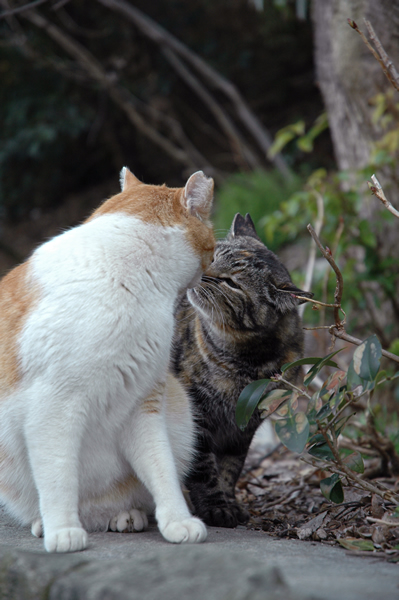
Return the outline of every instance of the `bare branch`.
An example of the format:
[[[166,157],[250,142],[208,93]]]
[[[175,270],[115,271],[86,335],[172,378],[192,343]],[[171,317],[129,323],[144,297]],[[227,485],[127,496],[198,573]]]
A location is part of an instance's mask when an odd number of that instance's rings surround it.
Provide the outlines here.
[[[160,46],[167,46],[189,63],[212,85],[223,92],[231,101],[236,111],[237,116],[256,141],[267,159],[267,153],[272,144],[272,137],[250,109],[235,86],[209,65],[204,60],[171,34],[135,7],[124,0],[96,0],[110,9],[120,12],[137,26],[144,35]],[[285,177],[292,178],[292,174],[283,157],[279,153],[271,160]]]
[[[370,22],[366,19],[364,19],[367,28],[371,39],[375,46],[386,69],[384,72],[391,83],[399,92],[399,75],[394,65],[391,60],[390,60],[374,30]]]
[[[34,1],[19,7],[5,11],[0,14],[0,19],[1,19],[30,10],[48,1],[49,0],[34,0]]]
[[[387,199],[380,183],[375,175],[372,175],[371,178],[373,183],[367,182],[370,190],[384,205],[393,215],[399,218],[399,211],[395,209],[392,205]]]
[[[339,330],[334,326],[330,327],[330,331],[334,336],[338,338],[349,342],[359,346],[363,343],[363,341],[348,334],[344,330]],[[399,363],[399,356],[396,355],[386,350],[382,350],[382,354],[386,357],[398,363]]]
[[[323,247],[313,227],[309,224],[307,228],[320,250],[324,257],[329,263],[335,272],[336,274],[336,288],[334,297],[335,301],[335,305],[329,305],[334,307],[335,325],[314,327],[304,329],[328,329],[331,335],[359,346],[363,343],[363,341],[346,333],[344,329],[345,319],[340,321],[339,314],[340,309],[345,314],[341,306],[341,302],[343,291],[343,280],[342,275],[332,256],[331,251]],[[382,354],[386,357],[399,363],[399,356],[385,350],[382,350]],[[326,306],[330,306],[326,304],[317,302],[317,303]],[[312,300],[307,299],[308,301],[312,302]]]
[[[335,328],[339,330],[343,330],[344,322],[340,320],[339,313],[339,309],[340,309],[343,291],[343,278],[341,273],[333,258],[332,254],[330,250],[323,247],[315,231],[312,226],[308,224],[307,228],[313,239],[323,255],[335,272],[336,276],[336,289],[334,295],[334,299],[335,303],[334,312]]]
[[[360,36],[367,47],[379,63],[384,73],[394,88],[399,92],[399,76],[396,70],[382,46],[371,25],[370,22],[364,19],[365,23],[370,35],[371,39],[374,43],[378,51],[375,50],[366,37],[353,20],[348,19],[349,24]]]
[[[305,281],[304,288],[303,286],[304,291],[310,291],[312,283],[315,263],[316,257],[316,244],[314,240],[312,240],[309,255],[306,271]],[[317,235],[319,235],[323,224],[324,218],[324,203],[322,195],[318,192],[314,191],[316,197],[317,205],[317,216],[315,226],[315,230]],[[302,317],[304,311],[306,307],[306,304],[302,304],[298,310],[300,316]]]
[[[164,55],[170,63],[180,75],[185,82],[189,85],[208,107],[218,122],[230,141],[233,149],[233,155],[238,156],[240,164],[247,163],[253,168],[258,168],[261,166],[257,158],[247,145],[231,120],[219,105],[215,99],[205,88],[201,83],[186,67],[172,49],[163,46],[162,50]]]
[[[23,17],[42,29],[71,56],[75,59],[81,68],[108,93],[110,97],[125,113],[132,124],[143,134],[164,150],[170,156],[190,169],[199,167],[206,169],[207,165],[202,165],[193,160],[190,153],[172,143],[149,124],[147,119],[140,115],[135,106],[137,102],[132,94],[108,75],[96,58],[85,48],[58,27],[34,11],[28,11]]]

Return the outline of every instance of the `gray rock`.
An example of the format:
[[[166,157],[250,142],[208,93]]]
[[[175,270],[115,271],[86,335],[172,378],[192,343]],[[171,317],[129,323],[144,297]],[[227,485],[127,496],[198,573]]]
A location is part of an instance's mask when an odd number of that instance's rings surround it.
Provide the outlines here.
[[[217,548],[202,545],[164,548],[126,560],[116,561],[84,560],[84,554],[68,555],[51,555],[0,548],[0,597],[15,600],[160,600],[179,600],[187,598],[193,600],[305,600],[304,596],[289,590],[277,568],[265,565],[261,561],[234,551],[220,552]]]

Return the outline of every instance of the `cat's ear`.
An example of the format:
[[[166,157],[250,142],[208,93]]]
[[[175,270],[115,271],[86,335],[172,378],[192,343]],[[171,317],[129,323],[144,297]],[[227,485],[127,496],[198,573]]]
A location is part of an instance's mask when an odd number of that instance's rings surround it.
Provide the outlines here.
[[[237,213],[234,218],[229,234],[229,237],[247,236],[252,237],[260,241],[261,241],[259,237],[256,232],[255,226],[249,214],[246,214],[245,218],[242,217],[241,214]]]
[[[206,177],[202,171],[196,171],[188,180],[184,189],[183,204],[189,213],[201,219],[205,219],[209,218],[211,208],[213,199],[214,183],[213,179]]]
[[[142,183],[135,176],[128,168],[129,167],[123,167],[120,172],[120,182],[121,190],[122,192],[129,188],[139,184]]]

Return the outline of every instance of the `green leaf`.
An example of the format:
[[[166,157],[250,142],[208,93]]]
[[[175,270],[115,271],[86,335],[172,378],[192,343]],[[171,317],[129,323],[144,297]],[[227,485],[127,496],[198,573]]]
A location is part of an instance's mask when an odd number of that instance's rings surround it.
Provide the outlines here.
[[[252,415],[270,382],[270,379],[264,379],[253,382],[246,386],[239,396],[236,407],[236,422],[242,431],[245,429]]]
[[[338,422],[335,427],[335,431],[336,437],[338,437],[349,419],[355,415],[357,413],[355,412],[354,412],[349,415],[344,417],[339,421]]]
[[[292,391],[283,389],[276,389],[267,394],[263,400],[259,403],[258,408],[262,413],[262,419],[266,418],[276,411],[285,401],[292,396]]]
[[[338,541],[341,546],[348,550],[357,551],[374,551],[375,549],[372,540],[367,539],[353,538],[340,539],[340,538],[336,541]]]
[[[347,376],[347,386],[349,391],[353,391],[355,389],[360,386],[365,389],[366,383],[366,382],[359,377],[354,370],[353,362],[352,360],[348,367]]]
[[[322,420],[324,419],[332,413],[332,409],[330,404],[328,401],[327,403],[322,406],[322,407],[316,415],[316,420]]]
[[[386,381],[387,376],[387,372],[384,370],[380,371],[379,371],[375,379],[375,385],[379,385],[382,380]]]
[[[397,338],[393,340],[388,350],[390,352],[399,356],[399,338]]]
[[[277,435],[283,444],[290,450],[299,453],[301,453],[305,447],[309,433],[309,423],[305,413],[299,411],[298,413],[292,414],[285,419],[276,421],[275,426],[275,430]]]
[[[275,138],[271,146],[268,151],[268,157],[272,158],[284,148],[290,141],[296,137],[304,134],[305,128],[305,122],[301,120],[296,123],[288,125],[281,129],[276,133]]]
[[[319,357],[307,357],[293,362],[284,364],[281,368],[281,372],[283,373],[290,368],[297,366],[304,365],[317,364],[323,359]],[[338,365],[333,361],[328,361],[325,366],[330,366],[338,368]]]
[[[319,393],[320,396],[323,396],[328,393],[332,393],[336,391],[346,376],[346,371],[338,370],[331,374],[324,383],[322,388]]]
[[[303,151],[306,152],[311,152],[313,149],[313,141],[307,136],[303,136],[299,138],[298,137],[297,144],[298,148]]]
[[[317,444],[308,449],[308,453],[313,456],[319,459],[324,460],[333,460],[334,456],[332,452],[327,443],[323,443],[321,444]]]
[[[319,433],[316,433],[309,438],[308,442],[309,446],[312,446],[314,444],[324,444],[325,442],[324,436],[323,435]]]
[[[355,350],[352,362],[355,373],[362,379],[369,381],[373,381],[379,371],[382,354],[382,348],[377,336],[374,334],[368,338]]]
[[[344,494],[343,490],[340,476],[334,473],[332,476],[324,479],[320,481],[320,488],[323,495],[329,500],[337,504],[342,503],[344,499]]]
[[[347,456],[343,459],[343,463],[356,473],[364,473],[364,463],[361,455],[359,452],[355,451]]]
[[[339,352],[343,350],[342,348],[334,352],[321,359],[309,370],[304,379],[304,385],[307,386],[310,384],[319,372],[324,366],[331,366],[327,363],[331,363],[330,359]],[[335,363],[333,366],[338,367]]]

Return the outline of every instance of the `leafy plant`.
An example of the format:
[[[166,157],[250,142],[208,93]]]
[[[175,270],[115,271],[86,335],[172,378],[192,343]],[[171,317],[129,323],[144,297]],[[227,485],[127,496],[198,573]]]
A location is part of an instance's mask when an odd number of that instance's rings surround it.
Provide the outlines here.
[[[274,413],[278,417],[275,423],[275,431],[281,442],[290,450],[300,453],[306,450],[305,459],[325,471],[330,471],[331,475],[320,482],[321,491],[326,498],[338,504],[344,500],[342,482],[345,477],[353,483],[386,498],[393,498],[395,494],[362,480],[358,475],[364,472],[364,465],[361,453],[354,451],[346,453],[339,447],[339,439],[352,416],[351,405],[365,396],[369,404],[377,387],[399,377],[399,372],[392,375],[380,370],[382,347],[375,334],[367,338],[355,351],[347,371],[340,370],[337,364],[331,359],[340,351],[336,351],[321,358],[312,357],[303,359],[284,365],[281,370],[281,374],[273,378],[251,383],[241,392],[236,409],[236,420],[239,427],[244,430],[256,407],[264,419]],[[289,369],[305,364],[312,365],[306,374],[301,387],[291,384],[284,376]],[[335,369],[319,390],[312,394],[309,388],[316,376],[327,366]],[[307,410],[297,410],[299,397],[307,399]],[[270,390],[270,384],[276,383],[288,389]]]

